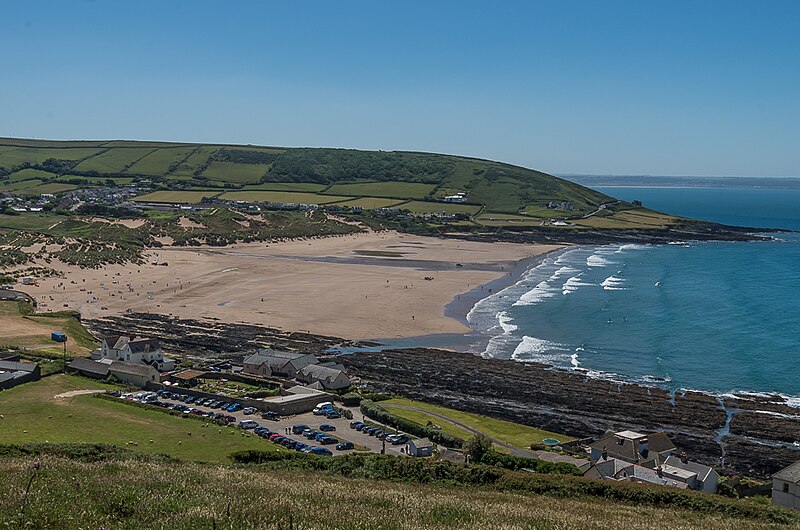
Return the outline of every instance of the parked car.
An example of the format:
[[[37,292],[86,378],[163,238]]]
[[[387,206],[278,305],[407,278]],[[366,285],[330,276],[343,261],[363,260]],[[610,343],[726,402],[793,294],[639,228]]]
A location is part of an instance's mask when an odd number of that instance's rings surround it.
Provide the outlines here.
[[[333,402],[324,402],[317,405],[312,411],[314,415],[323,415],[329,411],[333,409]]]
[[[322,431],[327,432],[336,431],[336,427],[332,425],[328,424],[324,424],[320,425],[319,430]]]
[[[244,429],[255,429],[256,427],[260,427],[258,423],[252,420],[243,420],[239,422],[238,427]]]
[[[274,441],[278,438],[282,437],[281,435],[277,433],[274,433],[269,436],[270,441],[271,440]]]
[[[354,449],[354,444],[351,442],[343,442],[336,444],[335,448],[338,450],[350,450]]]
[[[311,447],[306,444],[301,442],[296,442],[295,445],[294,449],[298,451],[304,451],[306,448]]]
[[[228,410],[230,412],[235,412],[240,410],[243,408],[241,404],[237,403],[233,403],[233,404],[229,406],[226,410]]]
[[[279,414],[276,412],[272,411],[268,411],[261,414],[261,417],[264,419],[276,421],[279,419]]]
[[[324,433],[318,433],[318,434],[314,436],[314,440],[318,442],[324,437],[325,437],[329,436]]]
[[[247,407],[242,410],[243,414],[247,415],[251,415],[256,413],[257,411],[257,409],[253,407]]]
[[[310,449],[309,453],[317,455],[328,456],[332,456],[333,453],[329,450],[325,448],[319,447],[314,447]]]
[[[409,437],[404,434],[397,434],[395,435],[390,435],[386,437],[386,440],[390,442],[393,445],[398,445],[407,443],[409,441]]]
[[[308,439],[315,439],[317,435],[322,434],[315,430],[307,429],[309,430],[307,430],[303,432],[303,436],[307,438]]]
[[[341,414],[338,411],[332,410],[328,412],[324,415],[329,419],[336,419],[341,418]]]
[[[330,436],[325,435],[327,436],[325,436],[318,440],[320,444],[325,445],[335,444],[339,443],[339,440]]]
[[[304,430],[308,429],[309,427],[308,425],[302,424],[297,424],[292,426],[292,433],[295,434],[302,434]]]
[[[358,429],[356,428],[360,425],[363,425],[363,423],[358,421],[359,420],[352,420],[349,425],[351,429]]]

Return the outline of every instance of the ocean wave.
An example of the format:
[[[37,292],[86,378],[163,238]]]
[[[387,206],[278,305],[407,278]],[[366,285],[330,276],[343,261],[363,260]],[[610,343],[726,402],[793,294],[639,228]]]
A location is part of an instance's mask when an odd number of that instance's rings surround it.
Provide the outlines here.
[[[557,270],[550,276],[549,281],[554,281],[564,276],[578,272],[578,269],[568,266],[563,266]]]
[[[507,311],[502,311],[495,314],[498,321],[498,325],[503,329],[503,334],[509,334],[518,329],[518,326],[511,323],[514,319],[508,315]]]
[[[600,284],[604,290],[617,291],[628,290],[624,285],[626,281],[624,278],[620,278],[613,275],[608,277]]]
[[[622,253],[626,251],[630,251],[647,250],[651,248],[651,245],[637,244],[624,244],[619,247],[614,253]]]
[[[563,345],[546,340],[526,335],[517,346],[511,356],[511,358],[518,361],[539,362],[550,364],[560,364],[554,361],[564,360],[564,352],[571,351]]]
[[[546,281],[542,281],[532,289],[521,295],[519,299],[511,305],[516,306],[525,306],[534,305],[548,298],[554,297],[558,291]]]
[[[562,285],[562,294],[565,295],[578,290],[580,287],[597,285],[589,282],[582,281],[581,278],[582,275],[579,275],[571,277]]]
[[[615,262],[609,260],[603,255],[604,253],[595,252],[595,253],[591,255],[586,258],[586,265],[590,267],[604,267],[615,264]]]

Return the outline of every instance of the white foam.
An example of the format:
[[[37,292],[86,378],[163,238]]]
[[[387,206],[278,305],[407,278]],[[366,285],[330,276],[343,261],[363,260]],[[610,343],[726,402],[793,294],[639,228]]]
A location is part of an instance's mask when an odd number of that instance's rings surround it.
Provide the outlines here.
[[[581,280],[581,274],[568,279],[562,286],[562,294],[565,295],[577,291],[580,287],[597,285],[589,282],[585,282]]]
[[[547,283],[547,281],[542,281],[535,287],[522,295],[512,306],[525,306],[534,305],[546,299],[554,296],[557,292],[554,287]]]
[[[612,275],[600,283],[604,290],[615,291],[628,290],[624,285],[626,281],[625,279],[616,277],[617,276]]]
[[[614,253],[622,253],[626,251],[631,251],[646,250],[650,248],[650,245],[634,244],[626,244],[619,247]]]
[[[580,363],[578,359],[578,353],[574,353],[570,356],[570,360],[571,364],[575,369],[580,368]]]
[[[554,365],[559,365],[563,364],[564,358],[564,352],[570,351],[560,344],[530,336],[524,336],[522,340],[517,346],[512,354],[511,359],[526,362],[539,362]]]
[[[498,321],[499,325],[503,330],[503,334],[509,334],[518,329],[518,326],[510,323],[513,322],[513,318],[509,316],[506,311],[502,311],[497,313],[496,317]]]
[[[586,261],[586,265],[590,267],[605,267],[614,263],[604,258],[601,254],[596,253],[587,257]]]

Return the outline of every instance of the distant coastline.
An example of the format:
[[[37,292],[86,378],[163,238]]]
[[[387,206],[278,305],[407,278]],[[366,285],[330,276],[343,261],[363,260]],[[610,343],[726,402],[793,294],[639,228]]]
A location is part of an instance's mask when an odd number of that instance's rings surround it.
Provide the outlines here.
[[[636,175],[559,175],[565,179],[589,187],[607,187],[611,188],[622,187],[645,188],[727,188],[776,189],[800,189],[800,177],[730,177],[726,176],[710,177],[688,176],[658,176]]]

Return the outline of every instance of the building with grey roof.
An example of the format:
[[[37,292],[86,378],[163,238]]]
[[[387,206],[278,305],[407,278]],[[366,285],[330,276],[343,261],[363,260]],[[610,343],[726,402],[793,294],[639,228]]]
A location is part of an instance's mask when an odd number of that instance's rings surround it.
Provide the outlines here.
[[[344,371],[339,369],[320,365],[307,365],[298,372],[296,380],[309,384],[319,383],[325,390],[340,390],[351,386],[351,381]]]
[[[779,506],[800,510],[800,460],[783,469],[773,475],[772,488],[772,503]]]
[[[719,475],[712,467],[696,462],[688,460],[685,452],[681,452],[678,456],[672,455],[668,456],[664,463],[663,468],[666,473],[668,469],[678,469],[689,475],[686,481],[690,488],[710,493],[716,493],[718,488],[719,479]]]
[[[26,382],[35,381],[40,379],[40,368],[38,364],[34,363],[11,361],[0,361],[0,389],[7,389]]]
[[[295,378],[300,370],[311,364],[317,364],[317,358],[312,354],[283,351],[268,349],[262,349],[244,359],[242,372],[246,374],[267,377]]]

